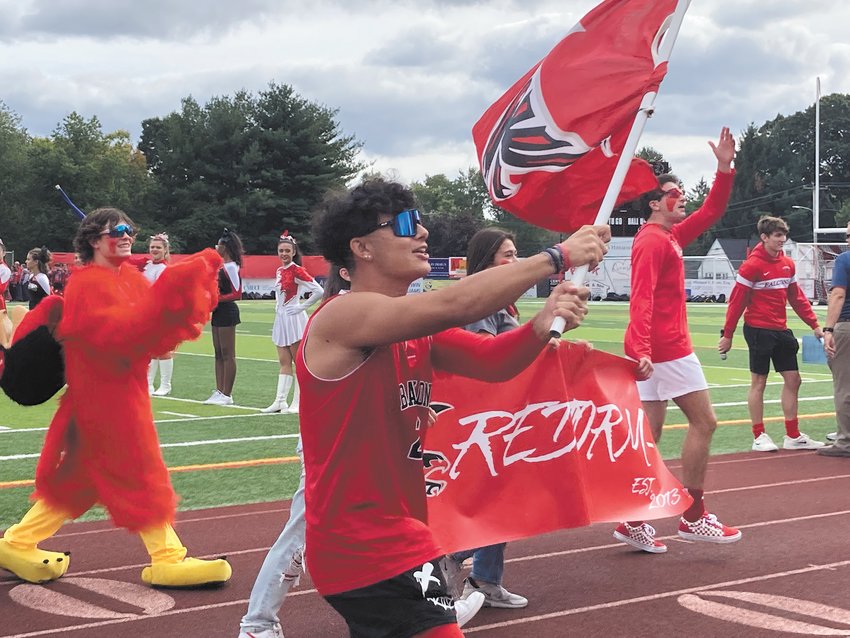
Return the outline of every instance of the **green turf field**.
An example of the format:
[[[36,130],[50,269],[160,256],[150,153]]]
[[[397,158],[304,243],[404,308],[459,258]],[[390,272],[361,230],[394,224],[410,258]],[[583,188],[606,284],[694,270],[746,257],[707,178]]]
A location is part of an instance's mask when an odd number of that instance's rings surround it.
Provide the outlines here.
[[[270,335],[275,303],[268,301],[240,302],[242,321],[237,333],[238,372],[233,395],[238,407],[219,407],[200,404],[214,389],[212,346],[209,330],[197,342],[183,344],[176,356],[172,397],[153,399],[153,408],[167,466],[179,469],[171,475],[183,509],[275,500],[290,497],[298,483],[298,462],[251,464],[257,460],[294,457],[298,424],[297,415],[261,415],[257,411],[272,401],[276,386],[278,364]],[[713,451],[718,453],[750,450],[751,440],[745,399],[749,382],[746,345],[739,330],[727,361],[721,361],[715,350],[726,307],[718,304],[691,304],[688,310],[693,341],[711,387],[711,394],[720,424],[714,438]],[[30,485],[9,485],[32,480],[38,453],[56,402],[26,409],[0,397],[0,529],[18,520],[27,507]],[[831,376],[826,365],[803,365],[800,409],[801,429],[818,440],[834,429]],[[627,303],[592,303],[585,325],[568,336],[589,340],[600,349],[622,355],[622,340],[628,314]],[[769,380],[765,410],[767,430],[781,446],[783,430],[779,400],[781,378],[774,374]],[[669,411],[661,449],[665,458],[678,458],[684,430],[682,414],[673,406]],[[524,300],[519,303],[521,315],[527,320],[543,301]],[[790,311],[790,326],[799,337],[810,332]],[[235,466],[215,469],[193,469],[189,467],[223,463]],[[104,514],[94,509],[85,518],[99,518]],[[822,320],[825,308],[815,308]]]

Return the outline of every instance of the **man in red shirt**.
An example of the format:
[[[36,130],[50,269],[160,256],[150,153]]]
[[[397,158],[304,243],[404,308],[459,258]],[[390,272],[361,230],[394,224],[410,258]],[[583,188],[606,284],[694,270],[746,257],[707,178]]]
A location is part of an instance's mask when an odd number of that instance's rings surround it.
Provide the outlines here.
[[[546,345],[553,316],[564,316],[569,328],[577,327],[586,312],[587,291],[566,283],[555,288],[541,311],[525,325],[491,339],[456,328],[503,309],[536,281],[572,265],[594,265],[602,259],[610,233],[607,226],[582,228],[561,244],[522,261],[472,275],[448,287],[424,294],[406,296],[410,282],[429,274],[427,237],[410,189],[376,177],[329,201],[314,231],[319,250],[328,261],[348,269],[352,291],[326,300],[311,316],[295,366],[301,388],[300,417],[306,478],[306,562],[316,588],[347,621],[352,636],[373,638],[441,638],[462,636],[438,561],[444,553],[428,529],[422,456],[427,429],[434,416],[430,406],[432,370],[441,370],[492,381],[509,379],[528,365]]]
[[[736,529],[724,525],[704,509],[703,490],[712,436],[717,424],[703,372],[692,346],[687,324],[682,249],[719,220],[725,212],[735,173],[731,166],[735,153],[735,141],[728,128],[723,127],[717,144],[709,143],[717,159],[717,171],[714,183],[702,207],[686,218],[685,197],[677,178],[672,175],[660,175],[658,190],[643,196],[645,223],[638,232],[633,243],[631,261],[630,319],[625,336],[624,348],[626,355],[637,361],[639,395],[656,442],[660,440],[669,400],[673,400],[689,421],[682,449],[683,483],[694,503],[683,513],[678,530],[680,536],[689,540],[727,543],[739,540],[742,534]],[[659,553],[666,551],[666,546],[655,538],[655,529],[644,521],[621,523],[614,533],[615,538],[644,551]]]
[[[748,345],[751,376],[751,385],[748,395],[748,404],[754,439],[752,446],[753,451],[775,452],[778,448],[765,430],[763,419],[764,394],[771,361],[775,369],[783,378],[781,401],[785,422],[784,449],[807,450],[823,447],[824,443],[813,440],[798,430],[798,395],[801,382],[797,358],[799,345],[792,331],[787,328],[786,303],[790,304],[799,317],[810,326],[819,339],[823,334],[811,305],[797,283],[794,262],[783,253],[783,246],[787,238],[788,227],[784,220],[776,217],[763,216],[757,225],[761,242],[750,254],[738,270],[736,283],[730,296],[724,327],[718,345],[718,352],[725,353],[731,349],[733,336],[739,319],[744,314],[744,336]]]

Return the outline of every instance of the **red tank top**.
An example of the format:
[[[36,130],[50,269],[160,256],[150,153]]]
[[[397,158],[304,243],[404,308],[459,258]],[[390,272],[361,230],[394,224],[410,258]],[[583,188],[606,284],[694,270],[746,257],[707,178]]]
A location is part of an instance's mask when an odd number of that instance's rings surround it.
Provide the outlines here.
[[[427,526],[427,511],[420,437],[424,435],[431,392],[432,369],[430,359],[431,337],[421,338],[374,349],[358,368],[339,380],[323,380],[312,375],[304,356],[312,321],[334,297],[315,311],[305,331],[304,346],[298,350],[296,370],[301,389],[300,424],[306,473],[306,563],[317,590],[325,596],[355,589],[386,580],[443,554]]]

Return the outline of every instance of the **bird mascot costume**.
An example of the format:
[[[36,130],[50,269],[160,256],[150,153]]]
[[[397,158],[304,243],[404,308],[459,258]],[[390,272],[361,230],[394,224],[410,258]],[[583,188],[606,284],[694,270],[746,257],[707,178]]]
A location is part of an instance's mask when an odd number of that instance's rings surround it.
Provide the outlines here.
[[[216,275],[222,260],[211,248],[169,267],[152,286],[129,260],[115,270],[92,264],[77,269],[68,282],[64,298],[49,296],[21,320],[8,348],[0,348],[0,386],[10,398],[26,406],[45,402],[68,383],[47,433],[37,466],[32,508],[0,538],[0,566],[28,582],[45,583],[61,577],[69,567],[70,553],[44,550],[38,546],[56,533],[66,520],[75,519],[98,502],[107,510],[114,524],[140,535],[151,559],[140,575],[144,583],[160,587],[192,587],[223,583],[231,577],[231,567],[224,558],[205,560],[190,558],[173,528],[177,499],[160,450],[147,387],[146,371],[150,358],[175,349],[180,342],[198,337],[218,299]]]

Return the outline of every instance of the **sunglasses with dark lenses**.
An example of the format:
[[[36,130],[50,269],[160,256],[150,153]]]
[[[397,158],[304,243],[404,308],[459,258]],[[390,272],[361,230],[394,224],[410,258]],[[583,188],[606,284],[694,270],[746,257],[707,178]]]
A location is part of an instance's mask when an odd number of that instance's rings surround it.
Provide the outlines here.
[[[371,232],[387,226],[391,227],[395,236],[400,237],[414,237],[417,233],[417,226],[422,224],[421,215],[417,209],[408,209],[394,215],[392,219],[377,225]]]
[[[111,238],[121,238],[125,233],[130,237],[134,237],[136,230],[132,226],[122,223],[117,225],[111,229],[107,231],[100,233],[102,235],[107,235]]]

